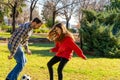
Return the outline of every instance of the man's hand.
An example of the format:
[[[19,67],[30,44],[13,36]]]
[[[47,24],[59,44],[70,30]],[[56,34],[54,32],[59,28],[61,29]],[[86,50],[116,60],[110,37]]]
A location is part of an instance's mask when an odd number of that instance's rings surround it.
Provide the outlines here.
[[[8,55],[8,58],[9,60],[13,58],[13,55],[11,53],[9,57]]]
[[[25,51],[27,52],[26,53],[29,55],[33,54],[32,53],[29,49]]]

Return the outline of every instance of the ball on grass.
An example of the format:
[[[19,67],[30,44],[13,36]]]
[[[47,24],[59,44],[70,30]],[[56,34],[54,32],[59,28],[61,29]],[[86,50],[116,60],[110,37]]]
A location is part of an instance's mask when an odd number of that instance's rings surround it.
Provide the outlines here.
[[[25,74],[21,77],[21,80],[31,80],[31,77],[29,75]]]

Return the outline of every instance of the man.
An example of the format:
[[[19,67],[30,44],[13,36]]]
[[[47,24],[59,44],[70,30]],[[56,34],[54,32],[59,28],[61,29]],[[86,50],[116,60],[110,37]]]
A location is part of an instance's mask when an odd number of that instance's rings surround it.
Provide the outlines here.
[[[6,79],[7,80],[17,80],[19,74],[22,70],[26,62],[26,58],[24,52],[22,48],[23,45],[24,47],[26,52],[27,52],[30,56],[31,52],[28,47],[28,40],[31,35],[31,34],[33,30],[34,29],[38,29],[42,24],[41,20],[37,19],[39,18],[34,18],[32,22],[30,22],[20,25],[21,26],[17,29],[16,30],[12,35],[8,42],[8,48],[10,52],[11,53],[8,57],[9,60],[13,58],[14,56],[14,60],[15,58],[17,64],[16,65],[13,70],[9,73]]]

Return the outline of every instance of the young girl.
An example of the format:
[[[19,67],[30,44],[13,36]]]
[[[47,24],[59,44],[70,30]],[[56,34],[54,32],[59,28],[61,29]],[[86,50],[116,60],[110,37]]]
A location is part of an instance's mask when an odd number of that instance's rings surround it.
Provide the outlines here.
[[[53,80],[53,70],[52,66],[58,62],[60,62],[57,70],[58,72],[58,80],[62,80],[63,78],[63,76],[62,71],[67,62],[70,60],[73,54],[72,52],[75,51],[79,57],[81,57],[86,60],[86,56],[83,54],[82,50],[78,47],[74,41],[74,39],[72,35],[66,28],[62,23],[57,23],[59,24],[54,25],[52,29],[49,33],[48,35],[48,39],[55,42],[56,46],[50,50],[50,52],[54,52],[56,53],[54,57],[47,63],[48,68],[50,77],[50,80]]]

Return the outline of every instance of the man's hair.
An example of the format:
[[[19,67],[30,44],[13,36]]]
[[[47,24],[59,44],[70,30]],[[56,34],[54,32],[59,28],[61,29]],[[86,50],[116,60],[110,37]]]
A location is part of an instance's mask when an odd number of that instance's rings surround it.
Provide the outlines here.
[[[38,17],[34,18],[32,22],[36,22],[38,24],[43,22],[38,18],[36,18]]]

